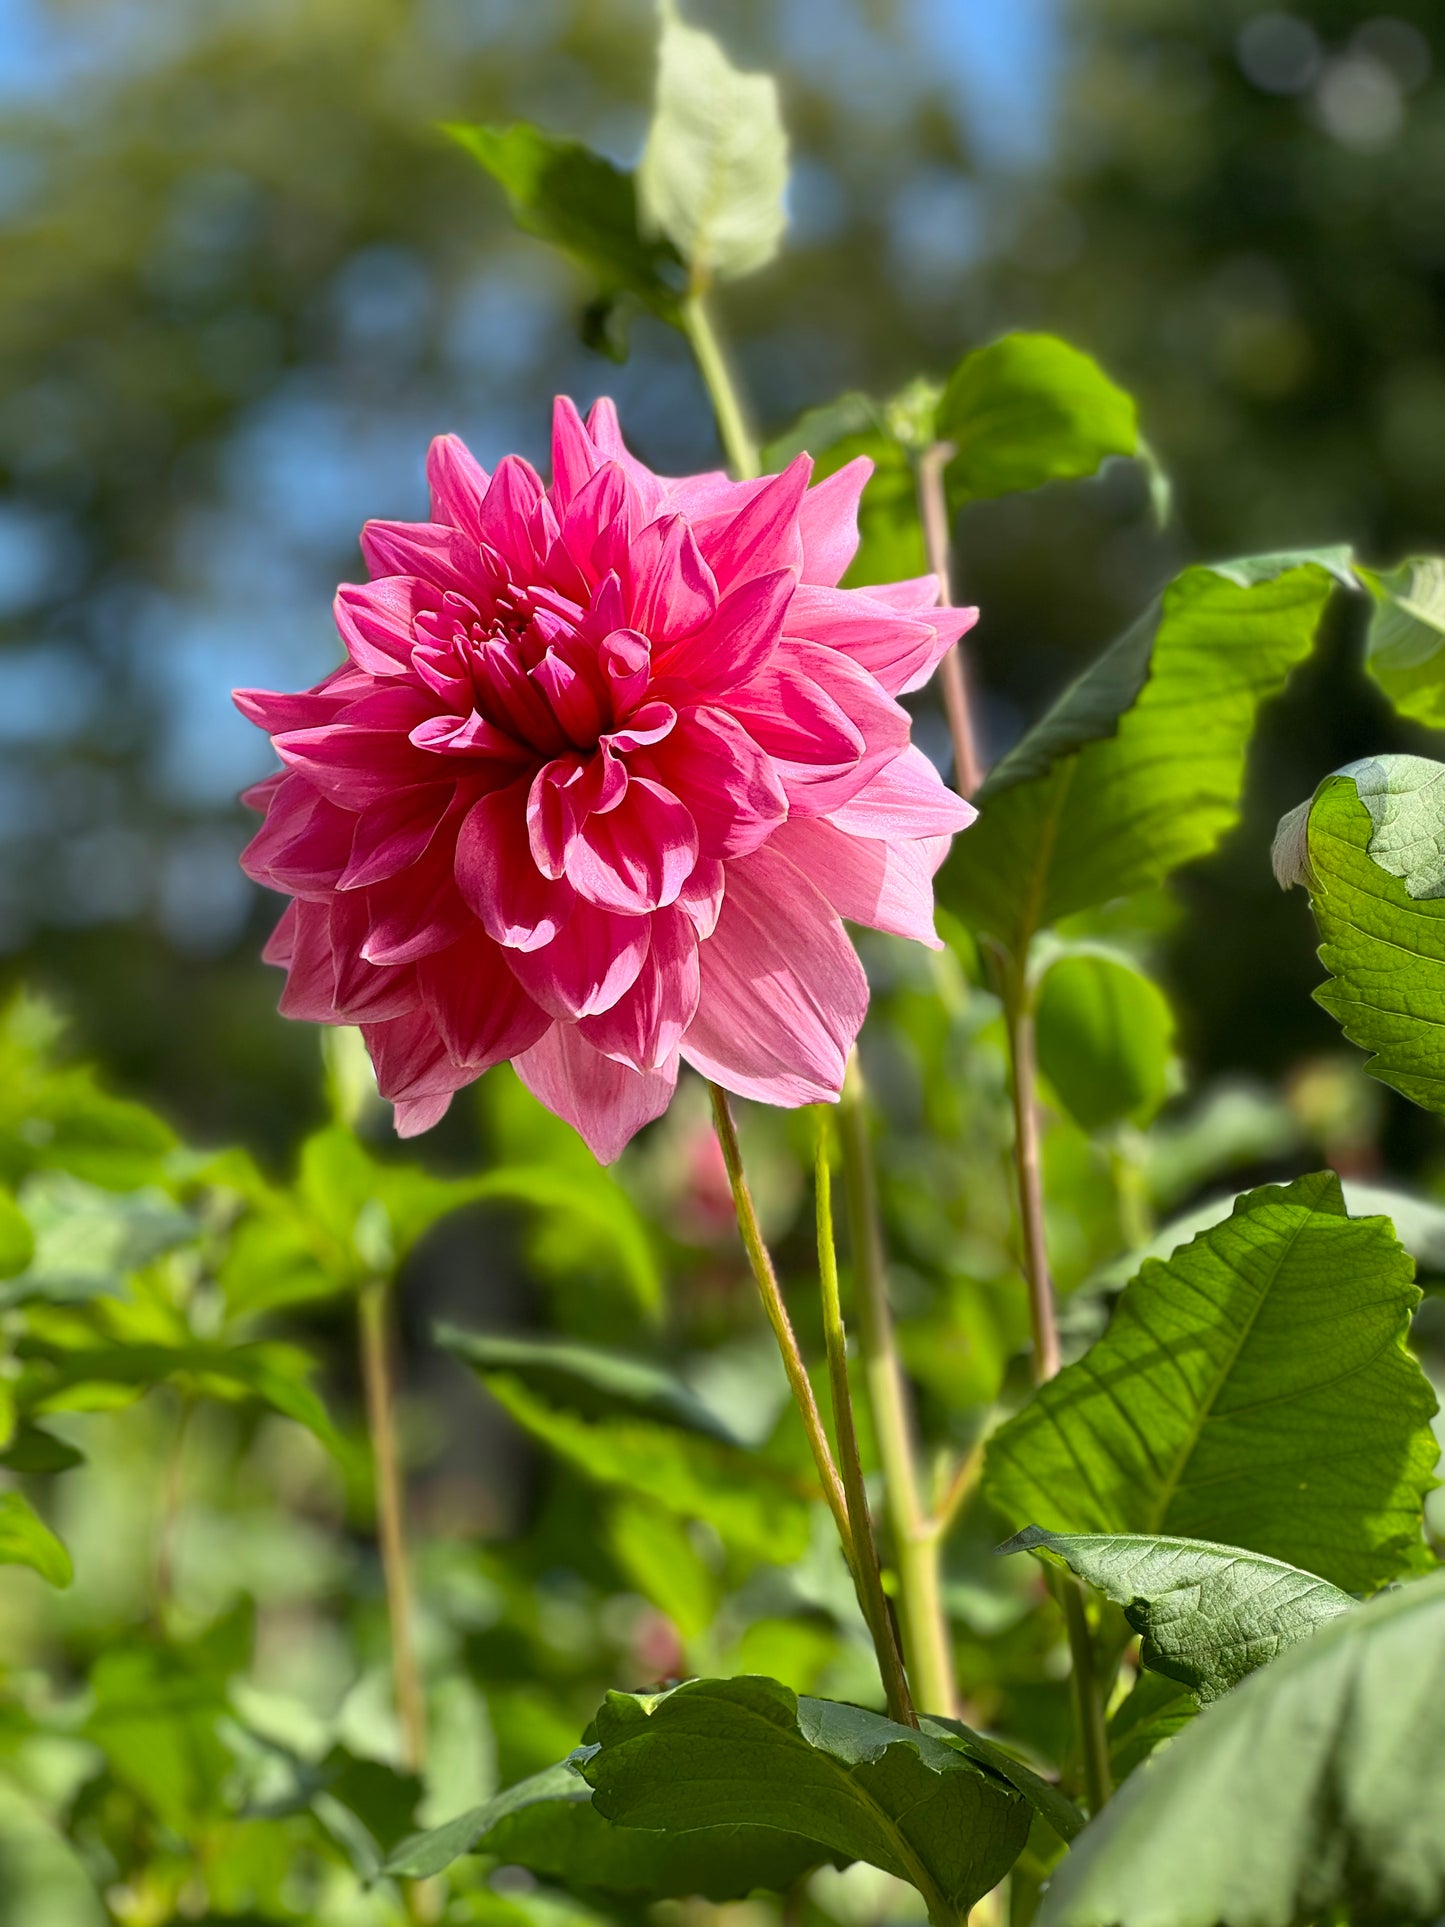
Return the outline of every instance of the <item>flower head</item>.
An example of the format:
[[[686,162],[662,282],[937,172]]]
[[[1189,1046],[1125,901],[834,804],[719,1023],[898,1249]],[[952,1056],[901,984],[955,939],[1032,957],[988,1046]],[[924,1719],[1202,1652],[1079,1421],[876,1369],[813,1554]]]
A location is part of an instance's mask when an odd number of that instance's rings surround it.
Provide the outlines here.
[[[264,954],[287,970],[284,1015],[360,1026],[401,1135],[428,1129],[460,1088],[503,1059],[606,1160],[667,1105],[682,1059],[733,1092],[786,1106],[836,1098],[868,989],[841,918],[934,943],[932,877],[952,834],[974,817],[909,741],[909,717],[895,698],[920,686],[977,611],[934,607],[934,577],[856,591],[836,586],[857,547],[856,506],[872,465],[861,458],[812,488],[807,455],[778,475],[738,484],[715,472],[677,480],[654,475],[625,449],[612,403],[599,401],[584,423],[568,400],[555,407],[551,487],[514,455],[489,477],[455,436],[430,449],[431,522],[367,524],[361,542],[371,581],[340,588],[334,608],[348,661],[306,693],[236,692],[239,708],[270,734],[285,768],[247,794],[266,819],[242,859],[250,877],[292,898]]]

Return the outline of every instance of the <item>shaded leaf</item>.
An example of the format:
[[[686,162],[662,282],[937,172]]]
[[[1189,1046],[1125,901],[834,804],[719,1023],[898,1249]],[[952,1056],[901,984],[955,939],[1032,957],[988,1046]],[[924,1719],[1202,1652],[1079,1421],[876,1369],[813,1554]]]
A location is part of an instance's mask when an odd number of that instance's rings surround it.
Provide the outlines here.
[[[1107,1721],[1111,1772],[1116,1785],[1132,1772],[1160,1745],[1180,1731],[1198,1715],[1198,1703],[1193,1692],[1161,1673],[1147,1671],[1140,1673],[1131,1689]]]
[[[1073,683],[990,775],[979,796],[981,818],[957,844],[939,879],[943,900],[1023,959],[1036,932],[1062,918],[1159,883],[1180,866],[1209,852],[1238,818],[1245,752],[1259,706],[1308,653],[1333,586],[1352,582],[1346,550],[1325,550],[1253,558],[1186,569],[1166,590],[1160,602]]]
[[[1349,1613],[1243,1683],[1130,1778],[1057,1869],[1039,1916],[1039,1927],[1289,1927],[1294,1923],[1335,1915],[1400,1923],[1433,1920],[1445,1902],[1445,1576],[1440,1572]]]
[[[655,108],[637,178],[638,202],[645,230],[666,236],[690,268],[694,286],[745,275],[766,264],[777,252],[786,223],[787,141],[781,118],[776,81],[770,75],[739,72],[714,37],[682,21],[670,0],[663,0]]]
[[[0,1188],[0,1279],[7,1279],[25,1271],[31,1262],[34,1250],[34,1239],[29,1223],[12,1196]]]
[[[1171,1092],[1173,1017],[1167,998],[1157,984],[1124,959],[1099,952],[1076,952],[1059,956],[1043,973],[1035,1006],[1038,1064],[1071,1117],[1085,1130],[1097,1131],[1122,1122],[1148,1123]]]
[[[772,1826],[829,1853],[861,1858],[913,1884],[924,1896],[935,1920],[946,1921],[988,1892],[1013,1863],[1027,1838],[1033,1807],[1016,1786],[951,1735],[916,1731],[854,1706],[797,1696],[773,1680],[743,1676],[729,1680],[696,1680],[656,1697],[612,1693],[597,1716],[597,1751],[580,1762],[602,1814],[622,1826],[656,1827],[679,1832],[726,1824]]]
[[[784,1891],[811,1868],[830,1858],[843,1865],[849,1856],[832,1856],[812,1842],[765,1824],[710,1826],[683,1832],[614,1825],[599,1812],[577,1764],[597,1749],[587,1747],[572,1759],[546,1769],[447,1824],[403,1843],[388,1864],[388,1872],[415,1879],[436,1875],[464,1853],[486,1854],[503,1863],[519,1865],[578,1892],[651,1899],[698,1895],[715,1902],[743,1898],[757,1889]]]
[[[1445,727],[1445,558],[1413,557],[1388,572],[1359,571],[1374,603],[1366,643],[1366,667],[1399,712],[1433,727]]]
[[[1404,1341],[1418,1296],[1409,1260],[1384,1219],[1349,1219],[1333,1172],[1242,1195],[1228,1220],[1204,1231],[1166,1263],[1150,1259],[1121,1295],[1105,1336],[1046,1385],[988,1442],[984,1486],[996,1509],[1016,1528],[1035,1522],[1060,1533],[1138,1533],[1209,1540],[1282,1559],[1350,1591],[1371,1591],[1422,1561],[1421,1510],[1438,1452],[1429,1426],[1437,1401]]]
[[[39,1475],[59,1473],[84,1463],[85,1456],[67,1441],[38,1426],[23,1425],[0,1453],[0,1465],[20,1474]]]
[[[1324,779],[1310,802],[1282,820],[1275,842],[1275,870],[1283,887],[1305,881],[1322,939],[1320,956],[1331,976],[1314,998],[1338,1020],[1348,1039],[1369,1053],[1366,1070],[1425,1108],[1445,1112],[1445,1063],[1438,1038],[1445,1019],[1445,764],[1403,755],[1361,760]]]
[[[1310,1573],[1244,1549],[1195,1540],[1135,1535],[1060,1535],[1030,1526],[998,1549],[1004,1554],[1027,1550],[1061,1561],[1080,1579],[1122,1607],[1131,1627],[1142,1636],[1142,1664],[1189,1687],[1203,1703],[1219,1696],[1252,1671],[1354,1606],[1354,1598]]]
[[[20,1493],[9,1491],[0,1494],[0,1564],[27,1566],[37,1572],[53,1586],[64,1588],[72,1582],[73,1570],[69,1554],[63,1544],[38,1516]]]

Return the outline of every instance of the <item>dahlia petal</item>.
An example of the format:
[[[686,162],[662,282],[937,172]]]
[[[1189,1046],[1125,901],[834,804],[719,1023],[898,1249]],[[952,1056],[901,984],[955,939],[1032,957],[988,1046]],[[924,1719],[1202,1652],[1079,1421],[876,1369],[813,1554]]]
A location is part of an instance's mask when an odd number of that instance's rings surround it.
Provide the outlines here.
[[[655,746],[669,736],[677,725],[678,713],[670,704],[660,700],[654,700],[643,704],[629,716],[625,727],[608,733],[600,740],[611,750],[621,753]]]
[[[850,836],[822,818],[793,818],[778,829],[770,847],[775,847],[809,877],[841,917],[864,926],[918,941],[934,949],[943,948],[934,926],[933,874],[936,867],[932,839],[896,843]]]
[[[676,1058],[678,1046],[698,1007],[700,984],[697,931],[685,913],[675,907],[659,912],[650,919],[649,951],[635,983],[606,1013],[582,1019],[577,1028],[585,1039],[604,1054],[643,1072],[655,1071]]]
[[[473,1079],[473,1072],[452,1062],[428,1010],[420,1008],[395,1020],[361,1026],[381,1095],[394,1102],[447,1097]]]
[[[359,810],[403,787],[436,780],[436,765],[408,741],[408,733],[429,713],[429,698],[414,686],[395,684],[352,704],[328,725],[280,733],[273,740],[278,754],[288,766],[304,773],[313,786],[345,808]]]
[[[828,812],[830,822],[849,835],[893,840],[947,836],[967,828],[977,817],[977,809],[950,790],[923,752],[910,744],[844,803]]]
[[[728,866],[726,892],[716,931],[701,947],[701,1002],[683,1043],[681,1055],[701,1073],[738,1095],[787,1106],[837,1099],[846,1063],[868,1005],[868,983],[836,912],[800,869],[770,845]]]
[[[595,403],[586,420],[586,427],[600,456],[621,468],[642,509],[644,521],[653,519],[661,507],[664,485],[659,477],[630,453],[623,439],[615,406],[609,398],[603,397]]]
[[[774,760],[793,814],[828,815],[858,790],[909,742],[910,717],[866,671],[835,651],[789,638],[751,685],[730,695],[728,704],[748,731]]]
[[[329,909],[324,903],[297,901],[277,929],[264,954],[268,961],[284,961],[288,977],[279,1001],[280,1014],[292,1019],[333,1024],[342,1021],[335,1005],[335,971],[331,939]],[[285,944],[285,959],[275,953]]]
[[[546,946],[527,950],[507,948],[506,962],[530,996],[553,1016],[568,1022],[610,1009],[636,980],[648,952],[648,920],[643,917],[618,915],[577,898],[564,925]]]
[[[569,661],[555,649],[549,648],[545,656],[530,672],[533,683],[541,690],[564,734],[580,747],[590,746],[596,740],[605,720],[596,680]]]
[[[533,779],[527,795],[526,818],[531,855],[542,876],[553,879],[563,876],[568,852],[590,814],[612,810],[621,803],[629,780],[622,761],[603,748],[600,754],[588,757],[575,753],[552,760]]]
[[[429,717],[409,732],[409,739],[416,748],[444,756],[467,757],[513,764],[530,761],[530,753],[512,735],[473,712],[465,716],[445,715]]]
[[[802,582],[834,587],[841,579],[856,554],[859,543],[857,516],[863,490],[875,467],[870,457],[859,456],[808,489],[798,507],[798,527],[803,549]]]
[[[628,716],[647,690],[651,664],[651,645],[645,636],[627,628],[614,628],[605,635],[599,647],[598,655],[605,674],[614,716]],[[615,582],[616,577],[609,577],[608,582]]]
[[[332,607],[337,628],[352,661],[369,674],[392,677],[408,668],[417,638],[416,617],[438,609],[444,591],[414,574],[380,574],[378,580],[365,584],[343,584],[338,590]]]
[[[565,859],[566,877],[580,897],[600,908],[631,916],[653,911],[674,903],[699,855],[699,833],[687,806],[662,785],[643,777],[633,777],[615,808],[588,816],[568,846]]]
[[[796,580],[790,570],[782,570],[748,579],[723,597],[710,621],[698,632],[660,655],[655,665],[658,676],[676,677],[713,694],[747,682],[763,670],[775,652],[784,627]]]
[[[356,821],[355,816],[337,807],[316,791],[304,777],[287,770],[269,796],[266,819],[239,858],[246,876],[265,887],[302,897],[324,897],[334,889],[349,860]]]
[[[631,592],[631,625],[657,643],[671,643],[696,632],[712,619],[718,604],[717,585],[683,516],[672,514],[647,525],[630,542],[627,559]]]
[[[551,944],[573,913],[575,894],[566,880],[544,877],[537,867],[530,845],[527,810],[529,785],[525,780],[480,798],[461,822],[455,856],[455,877],[459,895],[495,942],[520,952]]]
[[[475,542],[455,529],[441,524],[370,521],[364,525],[360,540],[363,557],[373,578],[400,576],[421,578],[439,591],[452,590],[467,596],[475,591],[479,572]]]
[[[240,713],[268,734],[277,734],[299,729],[322,726],[332,721],[348,704],[348,695],[316,689],[302,692],[271,692],[258,689],[239,688],[232,691],[232,701]]]
[[[532,514],[544,496],[543,485],[535,470],[521,457],[509,454],[499,463],[491,479],[479,510],[477,537],[494,548],[507,564],[525,577],[534,569],[539,558],[530,528]]]
[[[299,919],[299,904],[295,900],[288,903],[262,948],[262,960],[269,964],[285,967],[289,965],[295,953],[296,930]]]
[[[273,773],[246,788],[240,794],[239,800],[245,808],[265,814],[275,793],[284,782],[291,780],[290,772],[284,770]]]
[[[612,1163],[639,1129],[664,1113],[675,1089],[678,1068],[675,1058],[652,1072],[640,1072],[617,1062],[592,1047],[572,1025],[558,1024],[535,1046],[515,1059],[515,1068],[524,1085],[542,1104],[573,1126],[602,1164]]]
[[[367,806],[354,820],[349,859],[335,886],[340,891],[356,890],[392,877],[416,862],[429,846],[454,798],[454,785],[446,783],[405,790]]]
[[[551,443],[552,471],[551,500],[560,520],[573,498],[592,476],[599,464],[599,455],[573,402],[568,398],[559,396],[554,399]]]
[[[439,1122],[449,1109],[453,1092],[448,1091],[425,1097],[395,1100],[393,1105],[394,1127],[397,1137],[404,1140],[423,1134]]]
[[[368,902],[355,894],[334,896],[329,908],[329,936],[334,977],[334,1020],[354,1023],[386,1021],[415,1011],[420,1001],[415,969],[410,962],[382,965],[370,962],[364,951],[374,931]]]
[[[561,521],[559,540],[586,583],[601,583],[611,571],[611,562],[599,566],[595,553],[605,531],[621,522],[625,534],[630,527],[630,498],[626,476],[616,461],[604,462],[578,490],[569,503]],[[619,552],[625,562],[625,539]],[[618,620],[622,615],[622,603],[619,597]]]
[[[426,463],[433,521],[479,537],[483,532],[481,509],[489,484],[488,474],[457,435],[449,434],[435,437],[429,447]]]
[[[675,730],[664,740],[629,759],[633,770],[662,784],[686,806],[696,824],[700,852],[715,859],[743,856],[762,844],[788,813],[787,795],[770,759],[738,721],[722,709],[702,705],[680,716]]]
[[[714,517],[729,519],[735,516],[768,485],[772,478],[764,476],[739,482],[732,479],[724,470],[714,470],[683,478],[664,478],[664,500],[667,509],[685,515],[692,524]]]
[[[850,591],[800,584],[789,607],[786,624],[789,637],[836,649],[868,672],[890,696],[927,679],[951,637],[941,641],[930,611],[927,616],[901,615],[866,591]]]
[[[798,527],[798,512],[812,472],[812,456],[800,453],[781,474],[769,478],[734,516],[709,517],[693,524],[698,543],[721,589],[727,590],[740,581],[781,568],[791,568],[796,575],[803,563],[803,546]]]
[[[717,925],[725,890],[725,865],[715,857],[701,856],[696,867],[679,894],[676,908],[688,916],[700,940],[711,936]]]
[[[450,1057],[475,1075],[533,1046],[551,1025],[552,1019],[530,999],[508,967],[502,951],[479,926],[472,923],[455,944],[428,957],[415,967],[421,996]]]

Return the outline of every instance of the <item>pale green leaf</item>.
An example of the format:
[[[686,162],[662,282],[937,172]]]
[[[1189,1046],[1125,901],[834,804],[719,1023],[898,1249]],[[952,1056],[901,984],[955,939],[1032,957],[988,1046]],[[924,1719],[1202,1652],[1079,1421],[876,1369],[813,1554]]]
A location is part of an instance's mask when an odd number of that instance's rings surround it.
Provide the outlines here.
[[[8,1191],[0,1189],[0,1279],[10,1278],[25,1271],[30,1264],[34,1251],[34,1238],[26,1217]]]
[[[1275,871],[1283,885],[1305,881],[1323,941],[1319,952],[1330,979],[1315,992],[1316,1000],[1336,1017],[1349,1040],[1371,1054],[1366,1069],[1426,1109],[1445,1111],[1445,816],[1445,765],[1414,756],[1387,756],[1354,763],[1324,780],[1310,803],[1283,819],[1275,844]]]
[[[998,1550],[1004,1554],[1027,1550],[1062,1562],[1080,1579],[1122,1607],[1132,1628],[1142,1636],[1141,1663],[1191,1689],[1203,1703],[1215,1698],[1291,1646],[1355,1606],[1353,1597],[1310,1573],[1241,1548],[1157,1535],[1063,1535],[1030,1526]]]
[[[1389,572],[1360,571],[1374,601],[1366,648],[1366,667],[1400,713],[1434,727],[1445,727],[1445,559],[1429,556],[1411,558]]]
[[[1044,972],[1035,1000],[1038,1064],[1067,1111],[1084,1130],[1097,1131],[1126,1121],[1147,1125],[1171,1091],[1173,1016],[1162,989],[1126,960],[1095,951],[1060,955]]]
[[[1335,1918],[1405,1923],[1435,1920],[1445,1908],[1445,1575],[1438,1573],[1347,1614],[1244,1682],[1132,1776],[1059,1865],[1044,1900],[1037,1927],[1293,1927],[1296,1922]]]
[[[1035,933],[1069,915],[1158,884],[1180,866],[1208,853],[1238,818],[1245,754],[1258,709],[1309,652],[1332,588],[1352,581],[1346,551],[1326,549],[1187,568],[1166,590],[1160,602],[1086,671],[992,772],[979,797],[981,818],[956,844],[939,881],[942,899],[1023,959]]]
[[[688,265],[694,287],[745,275],[765,265],[776,254],[786,223],[787,141],[781,118],[776,81],[769,75],[739,72],[713,36],[682,21],[670,0],[662,0],[655,109],[637,176],[638,200],[645,230],[667,237]]]
[[[62,1543],[38,1516],[20,1493],[9,1491],[0,1494],[0,1564],[21,1565],[35,1570],[53,1586],[64,1588],[70,1584],[73,1574],[70,1556]]]
[[[1150,1259],[1119,1298],[1108,1330],[1085,1355],[1048,1383],[988,1443],[984,1486],[994,1506],[1016,1529],[1032,1523],[1060,1533],[1136,1533],[1200,1539],[1267,1554],[1357,1593],[1372,1590],[1422,1562],[1421,1514],[1438,1451],[1429,1426],[1437,1401],[1404,1341],[1418,1297],[1409,1260],[1384,1219],[1350,1219],[1333,1172],[1242,1195],[1228,1220],[1207,1229],[1165,1263]]]

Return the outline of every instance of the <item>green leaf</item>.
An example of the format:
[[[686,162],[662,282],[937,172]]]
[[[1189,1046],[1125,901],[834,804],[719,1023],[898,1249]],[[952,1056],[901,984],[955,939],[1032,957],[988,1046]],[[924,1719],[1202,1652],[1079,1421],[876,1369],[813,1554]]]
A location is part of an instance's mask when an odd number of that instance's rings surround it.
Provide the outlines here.
[[[1359,571],[1374,603],[1366,644],[1366,667],[1400,713],[1434,727],[1445,727],[1445,558],[1415,556],[1389,572]]]
[[[689,267],[694,288],[745,275],[765,265],[777,252],[786,223],[787,141],[781,118],[776,81],[770,75],[739,72],[714,37],[682,21],[670,0],[662,0],[655,110],[636,180],[639,204],[645,230],[666,236]]]
[[[1198,1714],[1198,1702],[1191,1691],[1160,1673],[1145,1671],[1137,1676],[1134,1686],[1110,1716],[1108,1726],[1111,1773],[1118,1785],[1160,1745],[1186,1727]]]
[[[593,274],[604,292],[628,291],[665,319],[676,322],[680,274],[677,254],[666,240],[641,232],[634,178],[579,142],[552,137],[527,123],[506,126],[450,125],[444,129],[504,187],[516,225],[561,251]]]
[[[1410,1262],[1385,1220],[1348,1218],[1336,1176],[1326,1172],[1242,1195],[1228,1220],[1204,1231],[1166,1263],[1150,1259],[1119,1298],[1108,1330],[1085,1355],[1048,1383],[988,1442],[984,1486],[995,1508],[1017,1529],[1034,1522],[1061,1533],[1137,1533],[1208,1540],[1281,1559],[1351,1591],[1371,1591],[1421,1562],[1420,1514],[1438,1452],[1429,1426],[1437,1401],[1404,1341],[1418,1296]]]
[[[768,1825],[829,1853],[862,1859],[912,1883],[924,1895],[935,1923],[949,1922],[997,1884],[1025,1844],[1033,1808],[1019,1788],[949,1733],[909,1729],[853,1705],[796,1696],[774,1680],[744,1677],[690,1682],[658,1697],[611,1693],[597,1717],[598,1750],[580,1763],[602,1813],[619,1825],[684,1832],[722,1825]]]
[[[1100,952],[1075,952],[1059,956],[1045,971],[1037,992],[1036,1029],[1039,1066],[1068,1112],[1084,1130],[1097,1131],[1126,1121],[1147,1125],[1170,1093],[1173,1061],[1173,1015],[1160,987],[1126,960]]]
[[[526,1780],[441,1827],[402,1843],[386,1871],[409,1879],[434,1876],[463,1854],[479,1853],[559,1882],[574,1892],[648,1900],[697,1895],[715,1902],[744,1898],[758,1888],[782,1892],[823,1859],[845,1864],[848,1855],[831,1856],[813,1843],[767,1825],[725,1825],[680,1832],[611,1824],[597,1809],[576,1762],[597,1750],[593,1747]]]
[[[956,845],[939,879],[943,900],[1023,960],[1034,933],[1062,918],[1157,884],[1182,865],[1208,853],[1238,818],[1245,754],[1257,710],[1309,651],[1334,584],[1353,582],[1345,550],[1325,550],[1192,567],[1175,579],[1158,603],[1079,678],[992,772],[980,795],[981,818]]]
[[[1046,482],[1092,475],[1109,456],[1133,456],[1140,451],[1134,400],[1108,378],[1090,356],[1057,337],[1016,332],[965,356],[950,376],[937,410],[936,434],[958,449],[947,470],[948,493],[955,504],[1036,488]]]
[[[0,1289],[0,1305],[19,1305],[36,1301],[75,1302],[124,1291],[128,1276],[169,1251],[196,1240],[200,1228],[196,1219],[180,1209],[164,1192],[150,1186],[119,1192],[86,1182],[60,1170],[32,1175],[23,1188],[26,1215],[35,1240],[30,1266]]]
[[[72,1582],[73,1570],[69,1554],[61,1542],[41,1520],[21,1494],[11,1491],[0,1493],[0,1564],[28,1566],[54,1586],[64,1588]]]
[[[873,472],[864,490],[859,511],[860,546],[843,580],[848,588],[907,579],[926,573],[928,565],[920,522],[912,453],[888,423],[893,409],[854,391],[804,413],[788,431],[763,447],[761,458],[765,473],[782,470],[801,451],[814,456],[814,482],[820,481],[861,456],[873,462]]]
[[[669,1618],[685,1642],[700,1637],[714,1621],[720,1602],[721,1588],[718,1576],[693,1544],[687,1521],[654,1503],[625,1494],[610,1507],[605,1526],[605,1544],[629,1586]]]
[[[22,1425],[16,1435],[0,1452],[0,1464],[12,1471],[27,1475],[43,1475],[59,1473],[85,1463],[85,1455],[69,1443],[38,1426]]]
[[[1274,851],[1276,874],[1284,888],[1304,880],[1322,939],[1320,954],[1330,979],[1315,992],[1315,999],[1336,1018],[1348,1039],[1370,1054],[1366,1070],[1426,1109],[1445,1112],[1445,1075],[1439,1047],[1440,1024],[1445,1023],[1445,765],[1414,756],[1386,756],[1350,764],[1323,781],[1311,802],[1281,820]]]
[[[1347,1614],[1243,1683],[1126,1783],[1057,1869],[1038,1918],[1038,1927],[1280,1927],[1323,1918],[1408,1922],[1433,1921],[1445,1905],[1445,1573],[1439,1573]]]
[[[678,1518],[708,1520],[728,1544],[751,1557],[785,1565],[802,1556],[809,1542],[809,1512],[804,1490],[782,1471],[730,1440],[725,1428],[683,1385],[639,1361],[600,1354],[586,1347],[481,1337],[442,1327],[437,1340],[470,1364],[496,1399],[520,1425],[592,1482],[657,1502]]]
[[[1190,1688],[1203,1703],[1216,1698],[1257,1668],[1356,1605],[1353,1597],[1310,1573],[1241,1548],[1185,1539],[1132,1535],[1061,1535],[1030,1526],[998,1549],[1003,1554],[1026,1550],[1061,1561],[1080,1579],[1122,1607],[1131,1627],[1142,1636],[1142,1664]]]
[[[29,1223],[12,1196],[6,1191],[0,1188],[0,1279],[10,1278],[25,1271],[30,1264],[34,1251],[34,1239]]]

